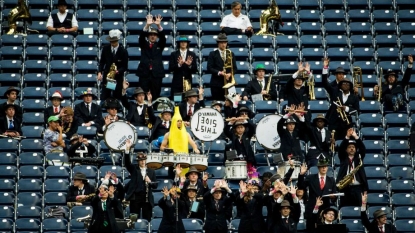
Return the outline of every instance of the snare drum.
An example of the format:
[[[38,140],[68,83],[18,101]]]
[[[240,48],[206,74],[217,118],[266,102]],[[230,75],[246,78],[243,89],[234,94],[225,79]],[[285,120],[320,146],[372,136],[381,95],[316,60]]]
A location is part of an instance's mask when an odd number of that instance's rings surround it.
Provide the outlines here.
[[[177,153],[175,156],[176,162],[175,160],[176,164],[180,164],[181,168],[188,168],[190,165],[190,159],[189,154],[185,153]]]
[[[247,178],[247,162],[245,161],[227,161],[225,162],[226,172],[226,178],[229,180],[242,180]]]
[[[125,150],[125,146],[127,139],[130,139],[132,145],[136,144],[137,138],[137,134],[136,129],[134,126],[127,122],[121,120],[110,123],[107,127],[104,133],[104,141],[108,148],[116,152],[120,152]]]
[[[200,172],[205,171],[207,169],[208,165],[208,157],[204,155],[196,154],[191,154],[190,156],[191,166],[193,166]]]
[[[174,155],[172,154],[164,154],[162,157],[162,165],[166,167],[169,167],[174,165],[176,161],[176,159]]]
[[[273,114],[265,116],[264,116],[258,123],[256,127],[256,138],[259,144],[265,148],[271,150],[276,150],[280,148],[281,144],[280,136],[279,136],[278,132],[277,125],[279,121],[282,117],[281,115]]]
[[[147,155],[147,159],[146,164],[148,168],[154,169],[158,169],[162,167],[162,158],[163,160],[161,153],[150,153]]]

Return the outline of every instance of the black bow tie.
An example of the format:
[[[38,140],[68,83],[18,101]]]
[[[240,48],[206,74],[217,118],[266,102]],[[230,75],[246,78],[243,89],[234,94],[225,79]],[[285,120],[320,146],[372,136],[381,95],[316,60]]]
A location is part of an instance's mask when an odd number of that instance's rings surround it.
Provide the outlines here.
[[[138,105],[138,107],[142,108],[144,106],[142,105]]]

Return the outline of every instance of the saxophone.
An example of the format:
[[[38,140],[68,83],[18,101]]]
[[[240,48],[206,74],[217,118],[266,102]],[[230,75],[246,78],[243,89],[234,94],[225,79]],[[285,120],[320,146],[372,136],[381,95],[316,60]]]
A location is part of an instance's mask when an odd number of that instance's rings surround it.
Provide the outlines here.
[[[348,186],[354,181],[354,177],[357,172],[363,165],[360,155],[359,154],[360,161],[359,165],[356,167],[348,174],[341,180],[336,184],[336,187],[340,190],[341,190]]]
[[[230,49],[226,49],[225,52],[225,58],[224,62],[223,73],[230,73],[228,72],[229,70],[231,74],[231,78],[230,80],[226,80],[226,77],[224,77],[224,86],[221,88],[228,89],[231,87],[236,85],[236,82],[234,77],[233,62],[232,56],[232,52]],[[226,91],[227,93],[227,90]]]
[[[265,90],[267,93],[263,95],[264,100],[271,100],[270,90],[272,79],[272,74],[269,75],[269,81],[268,79],[267,85]]]
[[[152,127],[152,123],[150,121],[148,111],[148,104],[145,112],[145,123],[150,130]]]
[[[27,6],[24,0],[18,0],[17,6],[10,10],[8,17],[9,29],[10,30],[6,33],[9,35],[17,34],[17,25],[16,21],[21,19],[26,20],[29,24],[33,24],[32,23],[31,15]]]

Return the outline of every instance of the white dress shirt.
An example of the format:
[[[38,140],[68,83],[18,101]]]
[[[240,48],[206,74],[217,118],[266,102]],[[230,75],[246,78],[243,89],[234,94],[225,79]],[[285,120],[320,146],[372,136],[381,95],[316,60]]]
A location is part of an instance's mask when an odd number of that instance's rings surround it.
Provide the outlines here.
[[[252,27],[252,25],[248,17],[248,16],[241,14],[237,17],[236,17],[232,14],[228,14],[230,15],[226,15],[222,20],[220,27],[224,27],[235,28],[244,30],[248,28],[248,27]]]
[[[63,14],[59,12],[58,11],[57,16],[58,18],[61,23],[64,21],[67,15],[67,12],[66,12]],[[53,25],[53,21],[52,16],[51,14],[48,19],[46,27],[54,27]],[[71,23],[72,21],[72,27],[78,27],[78,20],[77,22],[76,18],[74,14],[73,15]]]
[[[138,104],[137,102],[137,110],[139,115],[142,115],[143,110],[144,106],[144,104]]]
[[[322,138],[322,142],[326,141],[325,140],[326,135],[326,131],[323,127],[320,131],[320,129],[317,130],[321,133]]]

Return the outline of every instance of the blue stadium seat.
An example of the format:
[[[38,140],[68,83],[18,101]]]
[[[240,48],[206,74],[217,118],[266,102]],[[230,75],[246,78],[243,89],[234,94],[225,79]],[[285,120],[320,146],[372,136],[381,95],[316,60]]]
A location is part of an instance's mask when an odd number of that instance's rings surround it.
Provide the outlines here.
[[[39,179],[27,179],[21,178],[23,179],[19,179],[17,185],[17,191],[20,192],[37,192],[39,193],[43,191],[43,182]]]
[[[46,81],[46,74],[38,73],[31,73],[29,74],[25,74],[23,78],[23,85],[26,86],[43,86]]]
[[[202,220],[196,219],[183,219],[182,221],[186,232],[190,231],[195,233],[198,232],[202,233],[203,231],[203,224]]]
[[[330,103],[328,101],[320,100],[316,100],[312,101],[309,101],[309,110],[310,108],[311,112],[316,113],[326,112],[329,108],[330,107]]]
[[[323,27],[326,34],[329,35],[341,35],[346,33],[347,31],[346,25],[344,22],[338,21],[340,22],[328,22],[324,23]]]
[[[391,69],[394,70],[401,70],[401,65],[396,56],[393,57],[392,54],[390,58],[392,61],[379,61],[379,67],[381,67],[385,70]],[[389,57],[385,56],[382,56],[387,58],[385,60]],[[380,57],[379,59],[381,59]],[[393,58],[394,60],[392,60]]]
[[[17,196],[17,206],[39,206],[39,208],[42,204],[42,196],[40,193],[30,192],[19,192]]]
[[[415,230],[415,225],[413,221],[414,220],[407,220],[399,219],[395,221],[395,225],[397,232],[414,232]],[[409,207],[404,207],[407,208]]]
[[[22,97],[23,95],[25,99],[43,99],[46,97],[46,93],[47,93],[45,88],[43,87],[24,87],[22,91]]]
[[[367,178],[370,179],[386,179],[387,175],[387,171],[385,167],[379,166],[371,166],[369,167],[365,167],[364,169],[366,173]]]
[[[20,218],[15,220],[15,227],[16,231],[26,231],[39,232],[41,228],[41,223],[39,219],[35,218]]]
[[[62,206],[66,205],[66,192],[49,192],[44,194],[44,202],[45,206],[56,206],[54,205]]]
[[[342,224],[346,224],[346,225],[349,230],[349,232],[364,232],[364,227],[360,219],[342,219],[341,222]]]
[[[42,214],[42,210],[40,206],[18,206],[16,212],[17,218],[39,218]]]
[[[325,52],[323,48],[319,48],[316,47],[312,48],[303,48],[301,51],[301,56],[303,59],[310,60],[317,60],[322,57],[324,57]]]
[[[410,193],[414,191],[414,181],[412,180],[394,180],[390,181],[390,191],[393,193]]]
[[[383,127],[383,118],[381,114],[377,113],[365,113],[359,115],[359,121],[360,127],[365,127],[369,126],[378,127]]]
[[[17,163],[17,155],[15,153],[5,152],[0,152],[0,164],[5,165],[16,165]]]
[[[394,210],[394,214],[397,222],[397,220],[408,219],[414,219],[415,217],[415,210],[413,207],[409,206],[396,206]]]
[[[20,146],[21,152],[42,152],[43,150],[43,140],[41,139],[24,139],[20,142]]]
[[[371,205],[376,206],[374,205],[383,206],[388,206],[390,201],[389,195],[385,193],[368,193],[368,204]]]
[[[15,211],[13,207],[9,206],[1,206],[2,211],[0,213],[0,219],[2,219],[1,223],[0,224],[0,231],[3,231],[7,229],[5,229],[3,228],[7,225],[8,221],[9,220],[14,219],[14,217]],[[9,228],[8,230],[12,229],[13,228]]]
[[[96,85],[96,75],[94,74],[78,74],[74,76],[75,82],[75,84],[80,87],[89,87],[94,85],[95,83]]]
[[[18,153],[18,146],[19,144],[17,140],[13,139],[4,138],[0,138],[0,145],[3,145],[0,148],[0,152]]]
[[[397,25],[393,22],[378,22],[374,24],[373,29],[373,33],[380,34],[396,34],[398,30],[397,29]]]
[[[375,127],[364,127],[360,129],[360,132],[362,139],[367,140],[383,140],[384,138],[384,130],[383,128]]]
[[[51,152],[47,154],[46,155],[46,159],[48,162],[51,161],[55,161],[68,162],[69,160],[69,159],[66,153],[59,153],[55,152]]]
[[[367,166],[385,166],[385,158],[383,154],[375,154],[367,153],[363,161],[366,167]]]
[[[408,140],[388,140],[386,149],[388,153],[409,153],[410,149]]]
[[[209,166],[207,170],[205,171],[210,174],[216,179],[220,179],[225,177],[225,167],[223,166]]]
[[[380,48],[380,47],[384,46],[391,47],[395,47],[397,45],[398,41],[397,36],[395,35],[376,35],[376,37],[374,39],[375,44]]]
[[[134,72],[134,70],[136,70],[140,62],[141,61],[129,61],[128,64],[128,71],[130,72]]]
[[[240,219],[233,219],[232,221],[231,219],[230,225],[229,227],[232,232],[233,233],[234,233],[238,232],[239,225],[240,223]]]
[[[286,34],[291,34],[295,35],[298,34],[298,27],[296,23],[294,22],[286,22],[284,25],[284,27],[281,27],[279,30],[279,32]]]
[[[348,46],[348,37],[344,35],[326,35],[325,38],[326,46],[330,48],[333,47],[343,47]]]
[[[388,191],[388,182],[386,180],[372,179],[368,179],[368,188],[370,188],[371,192],[383,193],[387,193]]]
[[[325,22],[332,22],[343,21],[346,17],[345,11],[339,8],[335,9],[325,10],[323,12],[323,18]]]
[[[415,194],[411,193],[394,193],[391,198],[391,202],[393,206],[415,206]]]
[[[88,126],[90,127],[84,126],[78,126],[78,132],[77,130],[78,135],[83,135],[85,138],[92,139],[96,136],[97,130],[95,126]]]
[[[42,227],[45,232],[52,231],[62,232],[66,232],[67,231],[68,223],[66,219],[51,218],[47,218],[42,221]]]
[[[119,9],[113,8],[109,8],[111,9],[105,9],[101,11],[101,16],[102,22],[109,21],[116,21],[123,22],[124,20],[124,11]],[[116,2],[118,1],[114,1],[112,2]]]
[[[277,60],[278,59],[290,59],[294,60],[298,59],[300,54],[299,55],[299,50],[297,48],[291,47],[293,48],[278,48],[276,51]]]
[[[387,140],[392,139],[399,139],[403,140],[408,139],[408,135],[410,134],[410,129],[406,127],[391,127],[386,130],[386,138]]]
[[[150,223],[150,232],[153,233],[157,232],[160,226],[161,220],[161,218],[154,218],[156,219],[152,219]],[[159,201],[155,199],[155,202],[157,202]]]
[[[1,61],[0,62],[0,67],[2,67],[3,72],[7,73],[11,73],[15,72],[17,73],[21,71],[22,69],[22,62],[19,60],[3,60]]]
[[[52,179],[46,179],[44,183],[44,191],[47,192],[66,192],[68,188],[70,185],[69,181],[66,179],[56,179],[50,178]],[[66,177],[69,178],[69,177],[70,176]]]
[[[103,164],[106,165],[113,165],[111,164],[115,163],[115,165],[120,166],[121,164],[121,156],[120,154],[112,153],[102,153],[98,156],[101,158],[103,158],[105,159]]]
[[[65,206],[59,206],[62,208],[64,216],[64,217],[67,221],[69,218],[69,214],[70,212],[69,207]],[[57,207],[55,206],[45,206],[44,208],[43,215],[44,213],[43,217],[44,219],[48,217],[47,215],[50,211],[51,209]]]
[[[3,179],[2,177],[2,181],[0,183],[0,192],[10,192],[14,193],[16,188],[15,183],[16,182],[12,179]]]
[[[320,11],[315,9],[307,9],[305,10],[299,10],[298,13],[298,20],[301,22],[316,22],[320,21]]]
[[[80,222],[79,222],[75,219],[71,219],[69,224],[70,226],[71,232],[74,233],[86,233],[87,231],[88,230],[84,227],[84,223]]]
[[[264,100],[265,101],[256,101],[255,104],[256,113],[275,113],[277,112],[277,108],[278,104],[277,102],[272,100],[268,101]]]
[[[3,45],[22,45],[23,43],[23,36],[21,35],[11,35],[3,34],[1,37],[1,41]],[[30,38],[29,36],[28,39]]]
[[[47,179],[55,178],[58,179],[64,179],[68,180],[70,177],[70,169],[69,167],[59,166],[49,166],[47,167],[46,168],[46,173],[45,175]],[[90,177],[86,176],[89,178],[92,178]]]
[[[75,71],[79,73],[94,73],[96,72],[98,67],[98,63],[95,61],[90,60],[88,61],[79,61],[75,62]]]
[[[357,48],[353,48],[351,52],[351,56],[352,58],[357,60],[366,59],[373,59],[374,55],[374,49],[369,47],[362,48],[358,47],[360,48],[355,47]]]
[[[21,75],[16,73],[3,73],[1,74],[0,75],[0,81],[3,85],[8,86],[19,86],[22,79]]]
[[[272,172],[270,173],[275,174],[277,170],[277,168],[273,166],[258,166],[257,168],[257,172],[260,174],[264,174],[266,172]]]
[[[408,125],[408,116],[407,114],[399,113],[390,113],[385,115],[385,125],[389,127],[407,127]]]
[[[10,206],[14,206],[15,202],[15,197],[14,192],[0,192],[0,205],[4,206],[5,205]]]
[[[98,41],[98,37],[95,35],[78,35],[76,38],[76,42],[77,46],[96,46]]]
[[[352,206],[344,206],[346,207],[342,207],[339,211],[340,218],[343,220],[344,219],[359,219],[361,214],[360,211],[360,207]]]
[[[350,38],[350,43],[352,46],[353,47],[369,47],[373,46],[373,40],[371,35],[351,35]]]
[[[205,151],[210,151],[210,153],[224,153],[226,144],[226,141],[222,140],[216,140],[209,143],[205,143]]]
[[[18,171],[16,166],[6,165],[0,165],[0,168],[2,172],[0,175],[0,178],[16,178],[17,174],[17,170]]]
[[[62,89],[60,90],[62,93],[64,98],[67,99],[72,99],[72,89],[68,88],[65,87],[70,86],[71,86],[73,81],[73,78],[71,74],[63,73],[52,73],[54,74],[50,74],[49,79],[50,85],[53,86],[61,86],[59,87],[60,88],[56,87],[53,89]],[[57,69],[55,64],[53,70],[62,72],[62,70],[66,70],[70,72],[67,73],[71,73],[72,69],[72,64],[71,62],[65,63],[61,62],[66,66],[63,66],[59,65],[59,69]],[[49,98],[53,93],[53,91],[51,91],[52,88],[49,88]],[[52,71],[52,64],[50,64],[51,68]]]
[[[399,60],[399,52],[400,52],[398,48],[388,47],[390,48],[378,48],[375,54],[375,56],[383,61],[395,61]]]
[[[389,178],[395,180],[393,179],[398,179],[398,180],[402,179],[407,180],[412,180],[414,179],[413,168],[412,170],[410,166],[393,166],[395,167],[390,167],[388,171],[389,175]]]
[[[19,170],[19,174],[20,178],[29,178],[42,179],[43,181],[44,173],[44,169],[42,166],[30,165],[24,165],[26,166],[21,166]]]
[[[78,218],[87,216],[89,214],[91,217],[93,212],[93,211],[91,206],[74,206],[71,210],[71,219],[76,219]]]
[[[380,113],[381,107],[379,102],[377,101],[360,101],[359,104],[359,109],[361,113]]]
[[[399,29],[398,27],[399,33],[404,34],[411,34],[409,33],[415,29],[415,26],[410,22],[401,22],[399,25]]]
[[[21,59],[23,54],[23,47],[21,46],[3,46],[0,51],[1,57],[4,59],[8,59],[12,60],[13,59]]]
[[[118,178],[122,178],[123,176],[123,168],[119,166],[107,165],[103,165],[105,166],[101,166],[101,168],[99,170],[99,177],[103,178],[106,174],[109,170],[110,171],[116,174]]]
[[[223,153],[210,153],[208,156],[208,164],[210,165],[219,166],[223,166],[225,161],[225,158]]]
[[[91,166],[81,165],[79,166],[75,166],[72,171],[73,173],[74,174],[78,172],[85,174],[88,179],[97,179],[98,174],[98,170],[95,166]]]
[[[327,52],[327,56],[330,57],[330,60],[335,61],[342,61],[349,60],[350,55],[350,51],[349,49],[344,47],[339,47],[341,48],[328,48],[326,52]]]
[[[24,126],[21,128],[23,135],[27,138],[36,138],[41,139],[42,135],[43,130],[44,132],[44,127],[42,126]]]
[[[87,21],[91,20],[91,21],[95,20],[98,21],[99,17],[99,11],[96,9],[79,9],[76,11],[77,19],[77,20],[82,21]],[[78,35],[77,37],[77,42],[78,40]],[[84,36],[86,36],[85,34]]]
[[[134,9],[138,8],[139,9],[146,9],[148,5],[147,6],[147,1],[145,0],[127,0],[126,2],[126,6],[128,6],[128,8],[132,8]]]
[[[322,47],[323,43],[323,39],[321,35],[304,35],[300,37],[300,40],[301,46],[306,47],[313,47],[311,48],[318,47]]]

